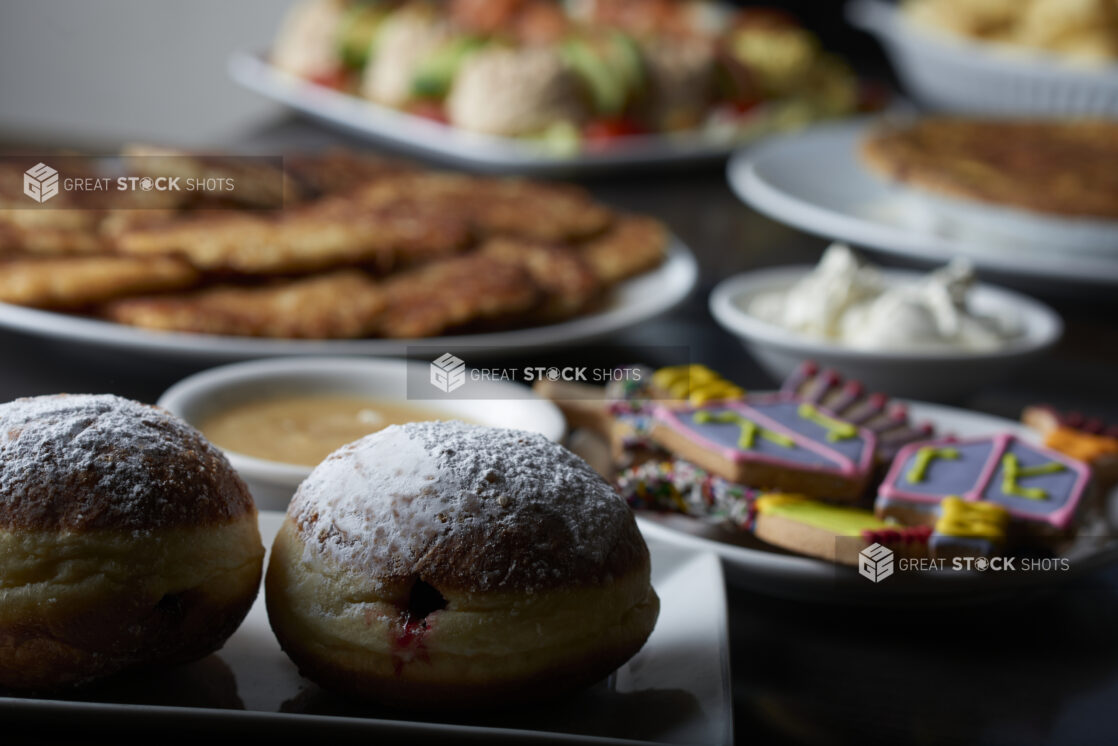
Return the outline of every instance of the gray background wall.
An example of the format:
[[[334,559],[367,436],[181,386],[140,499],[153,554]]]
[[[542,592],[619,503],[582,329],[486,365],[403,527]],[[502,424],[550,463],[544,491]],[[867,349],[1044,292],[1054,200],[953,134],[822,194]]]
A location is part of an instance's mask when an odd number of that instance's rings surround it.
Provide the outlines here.
[[[261,98],[232,84],[224,71],[229,52],[242,48],[266,48],[291,0],[0,0],[0,137],[9,140],[78,145],[132,139],[155,139],[168,144],[218,143],[275,114],[279,110]]]

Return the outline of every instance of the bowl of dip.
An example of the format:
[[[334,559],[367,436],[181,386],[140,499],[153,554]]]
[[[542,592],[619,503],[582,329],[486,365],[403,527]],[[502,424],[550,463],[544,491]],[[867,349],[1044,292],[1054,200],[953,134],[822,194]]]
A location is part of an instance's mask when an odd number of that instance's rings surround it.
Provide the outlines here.
[[[457,391],[447,394],[431,385],[428,363],[393,359],[347,358],[279,358],[228,365],[204,371],[178,382],[164,393],[157,404],[188,422],[224,451],[233,466],[246,481],[259,508],[283,510],[301,482],[321,460],[341,446],[389,426],[418,421],[453,420],[538,432],[555,441],[563,438],[567,425],[556,405],[533,394],[528,387],[509,382],[469,379]]]
[[[725,279],[712,292],[709,303],[712,315],[721,326],[736,336],[751,355],[774,379],[781,381],[807,359],[863,383],[869,390],[901,397],[946,401],[958,399],[1009,376],[1013,371],[1053,347],[1063,335],[1063,322],[1053,309],[1024,295],[974,281],[972,268],[958,261],[931,273],[880,269],[866,264],[842,244],[830,247],[818,266],[786,266],[753,271]]]

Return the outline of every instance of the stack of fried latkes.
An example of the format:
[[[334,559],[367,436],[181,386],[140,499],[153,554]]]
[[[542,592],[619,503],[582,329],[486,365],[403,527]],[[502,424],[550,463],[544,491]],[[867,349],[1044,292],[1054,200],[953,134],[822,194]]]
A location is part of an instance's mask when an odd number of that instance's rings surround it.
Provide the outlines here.
[[[284,157],[282,167],[253,160],[193,155],[135,146],[126,150],[129,173],[236,184],[221,195],[197,191],[63,191],[40,205],[23,194],[24,168],[36,162],[10,158],[0,165],[0,301],[92,316],[155,330],[284,338],[409,338],[547,324],[595,310],[615,284],[661,264],[669,237],[661,224],[650,218],[613,212],[573,186],[422,170],[409,164],[339,151]]]

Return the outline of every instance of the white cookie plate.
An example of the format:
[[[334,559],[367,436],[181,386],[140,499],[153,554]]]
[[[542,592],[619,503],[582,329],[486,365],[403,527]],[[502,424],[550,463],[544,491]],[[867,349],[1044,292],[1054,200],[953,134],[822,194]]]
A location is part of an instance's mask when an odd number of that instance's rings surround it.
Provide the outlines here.
[[[1058,554],[1068,560],[1067,571],[1002,574],[990,572],[944,570],[921,572],[918,583],[872,582],[860,576],[855,569],[785,552],[754,538],[751,534],[725,531],[687,516],[638,511],[638,519],[644,536],[699,551],[710,551],[721,557],[728,582],[733,586],[800,600],[864,603],[891,602],[900,599],[935,602],[983,602],[1004,597],[1004,593],[1049,587],[1080,577],[1085,573],[1118,560],[1118,538],[1104,516],[1097,516],[1080,529],[1078,537]],[[914,422],[933,422],[939,435],[980,436],[1009,431],[1036,442],[1036,434],[1017,423],[994,416],[943,406],[907,401]]]
[[[6,724],[66,722],[70,728],[85,723],[119,732],[139,728],[158,728],[166,734],[181,726],[225,735],[235,730],[252,732],[254,737],[312,738],[319,742],[344,736],[389,742],[463,742],[525,744],[730,744],[733,740],[726,602],[721,569],[715,555],[651,539],[652,582],[662,602],[657,626],[641,651],[605,681],[557,703],[463,716],[417,715],[361,706],[327,693],[299,675],[270,630],[262,592],[243,623],[221,651],[198,662],[159,673],[137,674],[121,681],[94,686],[66,700],[0,697],[0,717]],[[259,520],[265,546],[270,546],[283,519],[283,513],[262,511]]]

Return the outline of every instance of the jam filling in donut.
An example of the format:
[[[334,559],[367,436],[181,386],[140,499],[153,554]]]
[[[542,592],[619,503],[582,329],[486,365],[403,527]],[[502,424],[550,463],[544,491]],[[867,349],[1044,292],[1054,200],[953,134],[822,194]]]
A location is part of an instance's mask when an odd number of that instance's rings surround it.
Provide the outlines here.
[[[401,675],[405,664],[414,660],[428,660],[423,638],[434,623],[433,614],[447,607],[447,601],[437,589],[422,580],[416,580],[411,589],[407,602],[401,613],[401,625],[394,641],[394,672],[397,676]]]

